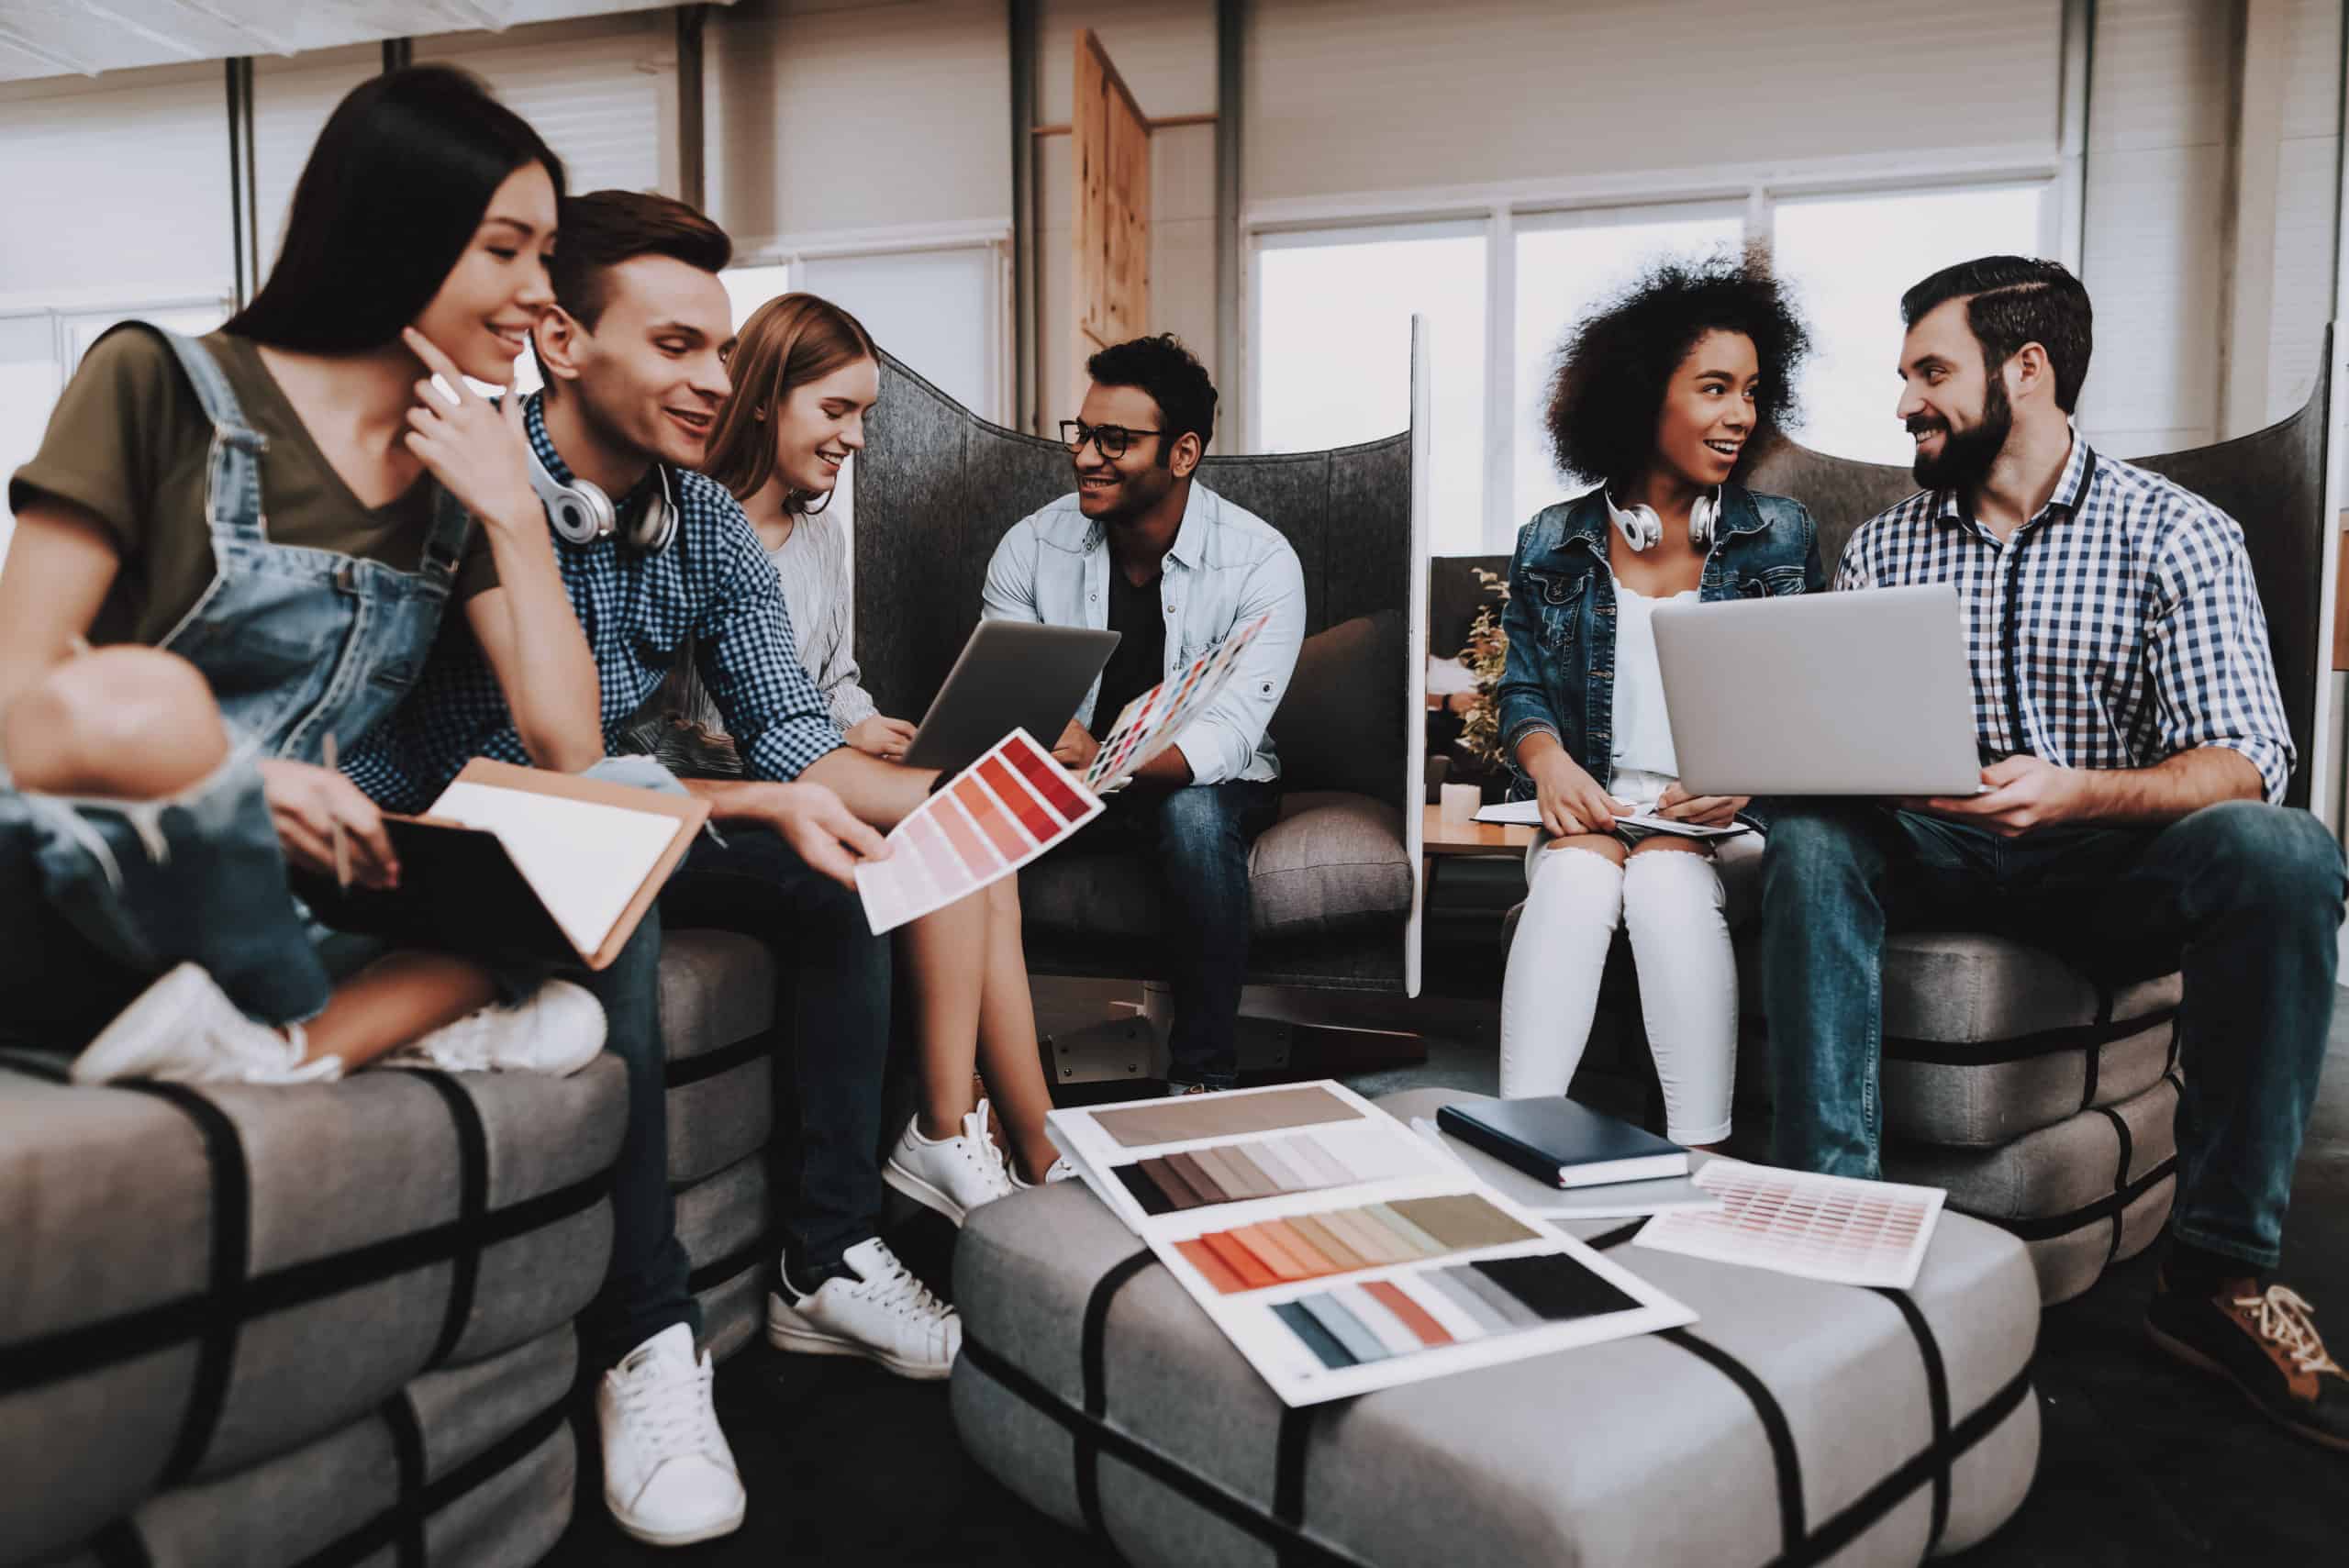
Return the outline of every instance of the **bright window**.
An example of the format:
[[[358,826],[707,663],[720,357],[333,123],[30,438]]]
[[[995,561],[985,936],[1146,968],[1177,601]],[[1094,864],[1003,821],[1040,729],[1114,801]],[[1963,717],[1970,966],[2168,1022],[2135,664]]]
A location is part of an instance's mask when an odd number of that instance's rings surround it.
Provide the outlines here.
[[[999,401],[995,350],[1001,290],[996,248],[979,245],[941,250],[808,258],[798,264],[796,286],[839,305],[859,319],[876,343],[962,405],[985,417],[996,414]]]
[[[1914,446],[1897,418],[1898,350],[1904,334],[1898,306],[1900,294],[1941,267],[1989,254],[2043,255],[2050,242],[2045,216],[2052,186],[2040,183],[1781,199],[1775,206],[1772,239],[1775,265],[1795,292],[1814,339],[1813,352],[1800,385],[1804,421],[1796,434],[1808,446],[1844,457],[1907,465]]]
[[[730,267],[720,272],[719,277],[727,291],[732,309],[732,324],[738,331],[754,311],[768,300],[789,291],[791,269],[786,263]]]
[[[1257,450],[1270,452],[1312,450],[1377,439],[1410,425],[1410,322],[1415,312],[1428,323],[1431,366],[1431,494],[1432,548],[1436,554],[1475,553],[1483,539],[1486,261],[1485,226],[1480,224],[1266,237],[1257,260],[1254,415]]]
[[[1516,285],[1512,526],[1586,485],[1555,471],[1543,418],[1554,359],[1570,327],[1658,259],[1699,257],[1740,243],[1743,234],[1742,203],[1661,208],[1612,209],[1520,217],[1516,226]]]

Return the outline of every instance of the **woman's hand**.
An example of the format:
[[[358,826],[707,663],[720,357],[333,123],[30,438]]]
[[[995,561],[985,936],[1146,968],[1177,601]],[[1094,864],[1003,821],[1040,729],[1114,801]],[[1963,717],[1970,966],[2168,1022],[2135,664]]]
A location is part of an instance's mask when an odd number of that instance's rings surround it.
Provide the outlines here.
[[[1616,814],[1629,811],[1629,805],[1611,796],[1561,749],[1551,748],[1535,758],[1528,769],[1536,785],[1538,805],[1544,828],[1553,837],[1612,833]]]
[[[874,715],[853,725],[843,733],[850,747],[892,762],[902,761],[915,735],[917,727],[907,721]]]
[[[485,527],[494,530],[544,529],[544,512],[529,478],[529,451],[520,398],[509,389],[497,405],[475,394],[450,358],[412,328],[403,329],[403,342],[457,395],[453,406],[429,377],[416,383],[417,406],[409,410],[406,443],[438,481]]]
[[[1693,796],[1676,781],[1667,786],[1659,796],[1656,814],[1667,819],[1705,827],[1728,827],[1750,803],[1751,796],[1740,795]]]
[[[397,885],[399,867],[377,806],[340,773],[306,763],[273,760],[259,762],[265,798],[288,862],[322,875],[335,875],[334,833],[339,826],[348,848],[353,880],[363,887],[388,888]]]

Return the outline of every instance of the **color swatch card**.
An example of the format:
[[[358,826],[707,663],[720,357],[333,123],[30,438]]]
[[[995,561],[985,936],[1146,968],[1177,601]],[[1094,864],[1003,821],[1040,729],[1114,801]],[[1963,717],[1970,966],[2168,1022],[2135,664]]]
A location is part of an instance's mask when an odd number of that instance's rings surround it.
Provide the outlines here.
[[[1445,1163],[1398,1123],[1337,1083],[1322,1082],[1049,1112],[1050,1135],[1098,1195],[1139,1235],[1160,1218],[1207,1209],[1238,1213],[1242,1207],[1298,1194],[1341,1192],[1358,1197],[1385,1191],[1385,1184],[1419,1182],[1449,1173]]]
[[[1507,1199],[1478,1185],[1445,1152],[1341,1084],[1328,1081],[1052,1111],[1050,1135],[1089,1185],[1147,1243],[1286,1404],[1300,1405],[1695,1320],[1693,1313]]]
[[[1416,1191],[1372,1202],[1332,1202],[1328,1195],[1301,1194],[1242,1224],[1199,1208],[1153,1221],[1144,1239],[1285,1403],[1304,1405],[1694,1322],[1696,1313],[1611,1261],[1496,1195],[1439,1177],[1418,1183]]]
[[[1163,683],[1131,700],[1119,716],[1085,775],[1084,783],[1097,791],[1113,787],[1149,762],[1174,740],[1190,719],[1217,698],[1231,680],[1240,655],[1270,620],[1269,612],[1230,635],[1219,646],[1195,661],[1180,676]]]
[[[1804,1173],[1717,1158],[1709,1162],[1691,1178],[1697,1186],[1722,1199],[1719,1211],[1666,1213],[1650,1221],[1634,1240],[1639,1246],[1839,1284],[1901,1289],[1913,1285],[1946,1196],[1941,1189]]]
[[[1023,730],[1015,730],[959,775],[936,790],[888,835],[892,856],[859,864],[855,880],[872,929],[876,935],[948,905],[1018,870],[1065,839],[1104,809],[1097,796],[1060,765]]]

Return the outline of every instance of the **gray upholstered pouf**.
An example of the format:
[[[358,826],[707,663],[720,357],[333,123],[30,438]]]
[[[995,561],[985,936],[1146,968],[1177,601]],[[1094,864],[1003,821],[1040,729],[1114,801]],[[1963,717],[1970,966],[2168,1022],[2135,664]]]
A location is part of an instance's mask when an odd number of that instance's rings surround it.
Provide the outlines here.
[[[1984,1540],[2020,1506],[2037,1463],[2039,1412],[2026,1379],[2040,1306],[2029,1262],[2011,1237],[1958,1215],[1944,1216],[1917,1286],[1898,1294],[1846,1288],[1632,1249],[1613,1255],[1703,1315],[1692,1329],[1594,1346],[1300,1409],[1286,1409],[1137,1239],[1087,1191],[1072,1183],[1015,1196],[974,1212],[957,1246],[955,1288],[966,1335],[952,1383],[953,1417],[967,1451],[1017,1493],[1065,1523],[1092,1529],[1135,1564],[1342,1562],[1386,1564],[1720,1564],[1789,1554],[1842,1564],[1910,1563]],[[1382,1102],[1404,1117],[1471,1095],[1430,1089]],[[1599,1245],[1620,1247],[1632,1226],[1578,1227]]]
[[[498,1568],[543,1559],[570,1524],[578,1459],[568,1410],[576,1362],[576,1338],[565,1326],[484,1362],[422,1374],[376,1409],[323,1437],[250,1468],[162,1493],[84,1548],[42,1568],[97,1568],[128,1561],[162,1567],[219,1563],[247,1568],[286,1568],[310,1562],[414,1562],[417,1568]]]
[[[2027,1244],[2039,1275],[2042,1297],[2050,1306],[2087,1291],[2114,1260],[2131,1258],[2155,1240],[2168,1218],[2176,1189],[2176,1114],[2181,1084],[2174,1073],[2119,1105],[2097,1106],[1987,1151],[1898,1145],[1887,1148],[1884,1162],[1887,1178],[1944,1187],[1951,1207],[2003,1227]]]
[[[43,1266],[10,1272],[0,1299],[0,1563],[14,1564],[90,1537],[159,1490],[234,1475],[366,1419],[429,1368],[481,1363],[568,1326],[603,1283],[609,1250],[608,1168],[621,1138],[626,1086],[619,1064],[607,1056],[570,1078],[371,1071],[333,1084],[74,1087],[41,1074],[59,1068],[16,1056],[0,1068],[0,1248]]]

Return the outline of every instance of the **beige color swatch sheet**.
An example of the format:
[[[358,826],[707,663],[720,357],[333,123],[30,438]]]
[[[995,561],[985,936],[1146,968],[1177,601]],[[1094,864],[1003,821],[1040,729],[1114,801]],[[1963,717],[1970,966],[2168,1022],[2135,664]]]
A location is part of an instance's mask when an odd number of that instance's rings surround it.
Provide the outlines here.
[[[582,953],[596,953],[679,830],[679,822],[672,817],[556,796],[462,782],[451,784],[431,807],[428,815],[494,832],[568,939]]]

